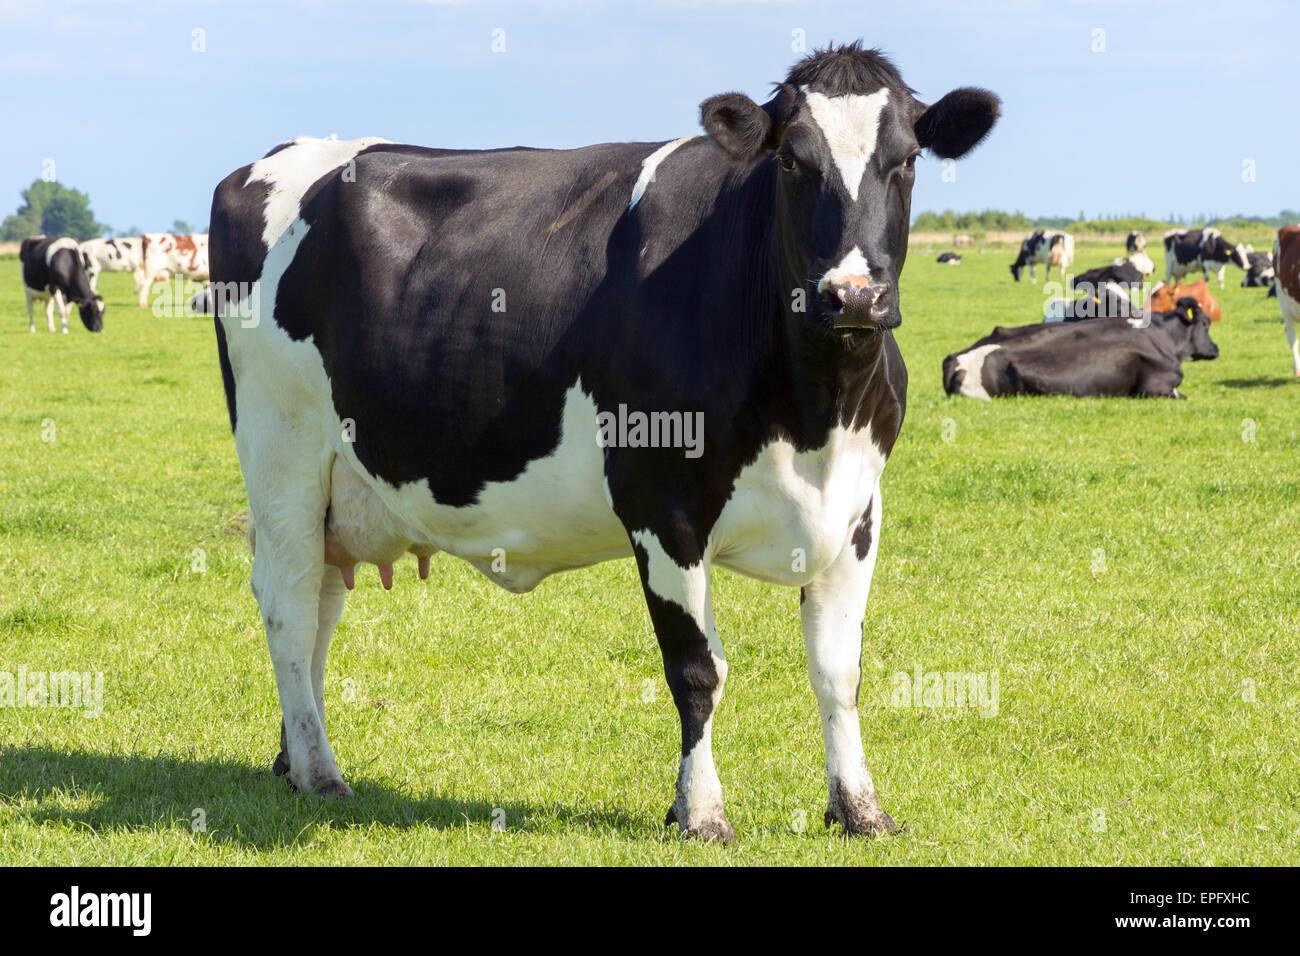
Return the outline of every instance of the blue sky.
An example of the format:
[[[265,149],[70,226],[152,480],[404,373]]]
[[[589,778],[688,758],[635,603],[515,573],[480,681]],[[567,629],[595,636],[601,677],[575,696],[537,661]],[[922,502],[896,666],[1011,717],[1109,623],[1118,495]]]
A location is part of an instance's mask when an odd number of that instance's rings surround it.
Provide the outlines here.
[[[518,144],[563,147],[613,140],[665,140],[698,131],[697,104],[711,94],[736,89],[761,99],[799,55],[792,48],[802,33],[808,48],[860,38],[889,52],[924,99],[935,99],[956,85],[986,85],[1004,98],[1004,116],[990,139],[944,183],[937,160],[921,161],[913,209],[1019,209],[1029,214],[1265,214],[1300,206],[1300,130],[1295,121],[1300,73],[1288,59],[1300,34],[1300,7],[1278,0],[1195,2],[779,2],[476,2],[281,0],[212,2],[0,0],[0,89],[5,90],[0,158],[0,215],[14,210],[24,189],[52,158],[58,180],[89,192],[98,218],[118,228],[166,229],[177,218],[205,225],[212,188],[224,175],[295,134],[377,136],[428,146],[486,147]],[[1247,160],[1253,161],[1254,182],[1242,179]]]

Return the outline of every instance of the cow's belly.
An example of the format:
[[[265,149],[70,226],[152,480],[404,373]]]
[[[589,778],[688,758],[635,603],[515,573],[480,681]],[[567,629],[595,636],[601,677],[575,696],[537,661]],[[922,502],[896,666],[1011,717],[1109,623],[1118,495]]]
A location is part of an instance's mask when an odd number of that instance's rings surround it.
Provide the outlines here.
[[[340,446],[334,468],[327,533],[355,558],[379,564],[391,562],[408,549],[422,554],[440,550],[467,560],[495,582],[512,591],[528,591],[547,575],[632,554],[627,534],[608,502],[604,487],[603,452],[597,442],[597,408],[576,384],[566,394],[560,442],[549,456],[532,461],[513,481],[487,483],[474,505],[457,508],[437,503],[424,480],[395,487],[365,472],[348,445]]]
[[[886,458],[872,441],[869,428],[854,432],[836,428],[823,448],[799,453],[787,442],[779,441],[766,446],[755,461],[743,469],[710,538],[715,563],[760,580],[783,585],[803,585],[814,579],[843,551],[876,490]]]

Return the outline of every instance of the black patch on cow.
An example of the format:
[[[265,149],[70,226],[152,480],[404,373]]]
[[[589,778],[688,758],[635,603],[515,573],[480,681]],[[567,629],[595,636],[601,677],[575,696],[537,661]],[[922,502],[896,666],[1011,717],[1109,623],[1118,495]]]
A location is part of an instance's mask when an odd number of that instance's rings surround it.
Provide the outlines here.
[[[214,323],[215,327],[219,362],[230,423],[232,432],[236,430],[237,422],[236,399],[236,386],[229,356],[225,330],[220,319],[215,319]]]
[[[873,500],[868,505],[852,534],[851,538],[859,562],[865,560],[870,552],[873,540],[872,513]]]

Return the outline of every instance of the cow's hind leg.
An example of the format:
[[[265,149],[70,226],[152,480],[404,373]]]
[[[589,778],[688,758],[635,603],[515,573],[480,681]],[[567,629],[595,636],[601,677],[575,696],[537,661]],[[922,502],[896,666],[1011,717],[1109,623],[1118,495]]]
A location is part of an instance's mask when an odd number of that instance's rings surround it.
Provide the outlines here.
[[[334,632],[343,610],[347,591],[340,568],[325,565],[319,599],[318,622],[311,666],[311,680],[314,699],[321,726],[325,729],[324,686],[324,675],[328,651]],[[282,718],[280,742],[280,751],[273,764],[274,774],[282,776],[289,773],[291,766],[287,745],[285,724]]]
[[[328,639],[320,640],[321,631],[331,632],[342,606],[334,590],[338,571],[324,566],[324,521],[329,497],[328,458],[314,442],[263,413],[259,418],[250,407],[253,397],[240,391],[236,443],[249,494],[251,519],[256,532],[251,585],[262,612],[282,710],[281,753],[274,764],[300,791],[345,797],[351,792],[340,774],[326,736],[321,704],[324,662]],[[262,408],[272,407],[270,398],[264,398]]]
[[[684,566],[666,552],[659,539],[649,531],[634,531],[631,536],[650,615],[662,653],[666,679],[681,721],[681,756],[675,797],[664,824],[676,824],[685,836],[728,843],[734,840],[734,831],[725,816],[721,786],[713,761],[711,742],[712,718],[722,694],[728,668],[712,617],[708,562],[702,558]]]
[[[828,568],[803,588],[801,595],[801,618],[808,659],[808,672],[818,704],[824,740],[828,791],[827,827],[838,821],[845,835],[872,834],[896,830],[896,824],[881,806],[865,762],[861,739],[858,706],[863,619],[876,558],[881,508],[878,487],[871,504],[844,550]]]
[[[1279,298],[1280,306],[1287,340],[1293,362],[1293,371],[1296,377],[1300,377],[1300,336],[1297,331],[1297,321],[1300,321],[1300,307],[1288,298]]]

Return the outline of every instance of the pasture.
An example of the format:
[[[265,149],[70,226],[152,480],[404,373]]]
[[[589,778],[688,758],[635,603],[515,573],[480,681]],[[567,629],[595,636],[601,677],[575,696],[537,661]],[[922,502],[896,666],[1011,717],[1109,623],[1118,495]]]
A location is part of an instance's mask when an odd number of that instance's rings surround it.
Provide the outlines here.
[[[715,610],[731,667],[713,738],[736,846],[686,844],[662,827],[678,765],[678,722],[631,560],[551,578],[526,597],[509,596],[464,563],[436,556],[428,583],[406,559],[386,594],[372,566],[361,570],[332,649],[325,690],[331,742],[356,798],[322,803],[293,793],[268,770],[278,745],[279,704],[249,576],[241,519],[246,503],[221,391],[210,319],[159,318],[134,306],[128,275],[104,274],[105,333],[28,334],[17,261],[0,261],[0,668],[103,673],[102,715],[71,708],[0,707],[0,865],[55,864],[1284,864],[1300,858],[1300,559],[1300,382],[1292,379],[1277,304],[1230,267],[1215,337],[1222,358],[1184,366],[1186,401],[1015,398],[983,403],[943,395],[940,361],[998,325],[1024,324],[1041,316],[1041,284],[1010,281],[1011,248],[966,251],[963,266],[941,267],[915,243],[902,279],[901,347],[911,375],[907,421],[885,474],[881,549],[866,620],[860,708],[867,759],[884,806],[906,831],[883,839],[843,841],[822,828],[825,793],[822,741],[799,628],[798,593],[715,571]],[[997,682],[996,715],[963,706],[900,706],[895,674],[975,672]],[[1121,248],[1080,242],[1074,271],[1105,263]]]

